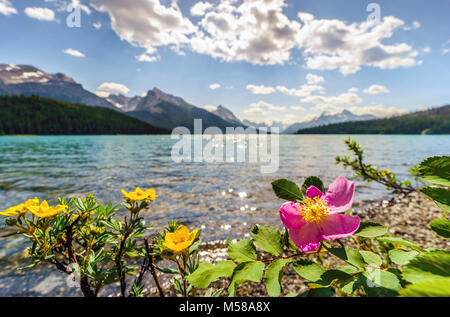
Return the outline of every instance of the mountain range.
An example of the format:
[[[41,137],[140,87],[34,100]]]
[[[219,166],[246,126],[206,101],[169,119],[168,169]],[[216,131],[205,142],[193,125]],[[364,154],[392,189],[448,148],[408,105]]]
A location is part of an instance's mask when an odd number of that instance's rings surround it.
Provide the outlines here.
[[[251,126],[258,127],[270,127],[264,123],[257,123],[246,120],[241,120],[234,115],[232,111],[220,104],[213,112],[186,102],[183,98],[166,93],[155,87],[142,96],[129,97],[122,94],[111,94],[107,97],[103,98],[85,89],[71,78],[62,73],[50,74],[33,66],[27,65],[0,64],[0,95],[20,95],[29,96],[34,95],[74,103],[103,107],[116,110],[132,117],[148,123],[155,127],[170,130],[182,126],[193,130],[194,119],[202,119],[203,129],[212,126],[219,127],[224,131],[226,127]],[[342,122],[368,120],[376,118],[370,115],[359,116],[347,110],[336,114],[324,113],[310,121],[295,123],[286,128],[284,122],[272,122],[271,126],[279,127],[283,134],[295,134],[298,130]]]

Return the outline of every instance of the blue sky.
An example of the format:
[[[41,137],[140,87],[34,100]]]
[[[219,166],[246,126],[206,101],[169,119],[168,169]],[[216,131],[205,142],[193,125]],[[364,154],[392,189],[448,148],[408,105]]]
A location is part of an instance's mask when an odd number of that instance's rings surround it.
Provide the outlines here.
[[[180,96],[195,105],[209,108],[221,104],[231,109],[239,117],[259,121],[283,120],[286,124],[308,119],[324,111],[337,112],[345,108],[360,114],[369,113],[381,116],[387,116],[426,107],[439,106],[450,102],[450,23],[450,1],[377,1],[375,11],[367,12],[366,7],[372,1],[284,0],[220,0],[208,1],[186,0],[138,0],[132,1],[110,0],[0,0],[0,63],[30,64],[50,73],[62,72],[73,78],[87,89],[100,94],[122,92],[129,96],[140,95],[155,86],[167,92]],[[69,14],[65,9],[69,3],[80,5],[81,27],[67,27],[66,19]],[[366,18],[379,12],[380,19],[369,23]]]

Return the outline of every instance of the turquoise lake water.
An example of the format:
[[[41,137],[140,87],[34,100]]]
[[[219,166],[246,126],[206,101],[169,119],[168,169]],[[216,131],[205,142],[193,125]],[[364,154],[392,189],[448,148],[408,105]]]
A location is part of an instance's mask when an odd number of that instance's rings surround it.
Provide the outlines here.
[[[0,136],[0,210],[33,197],[54,201],[61,195],[76,196],[94,192],[101,201],[121,202],[120,189],[130,190],[137,186],[144,188],[153,187],[160,196],[154,203],[152,210],[145,216],[158,227],[172,219],[180,220],[193,226],[204,226],[204,239],[211,240],[225,237],[231,231],[239,237],[246,228],[232,228],[235,223],[278,223],[277,212],[280,202],[272,193],[270,182],[278,178],[288,178],[301,183],[306,176],[318,175],[327,185],[340,175],[351,177],[352,173],[334,164],[334,156],[347,154],[343,142],[348,137],[343,135],[281,135],[279,141],[279,170],[275,173],[262,175],[259,163],[175,163],[171,158],[171,148],[176,141],[166,136]],[[408,167],[432,155],[450,154],[450,136],[415,135],[409,136],[356,135],[352,137],[363,145],[368,162],[398,173],[399,178],[408,177]],[[387,197],[388,193],[381,185],[356,182],[356,201],[379,199]]]

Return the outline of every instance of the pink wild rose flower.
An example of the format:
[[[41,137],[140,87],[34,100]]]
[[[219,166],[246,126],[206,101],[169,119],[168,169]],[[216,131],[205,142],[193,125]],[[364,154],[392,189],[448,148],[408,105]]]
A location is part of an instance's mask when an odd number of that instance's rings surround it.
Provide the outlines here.
[[[306,191],[306,198],[300,203],[289,202],[284,204],[280,207],[280,216],[284,226],[288,229],[291,240],[304,252],[316,250],[318,248],[320,241],[339,239],[352,235],[358,230],[360,223],[360,218],[340,213],[347,211],[351,208],[354,197],[354,183],[341,176],[331,184],[326,194],[323,194],[319,189],[314,186],[310,186]]]

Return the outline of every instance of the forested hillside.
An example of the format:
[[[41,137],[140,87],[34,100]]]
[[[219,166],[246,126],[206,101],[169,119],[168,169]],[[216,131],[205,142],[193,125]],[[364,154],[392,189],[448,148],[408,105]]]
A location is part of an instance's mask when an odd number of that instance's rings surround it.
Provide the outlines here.
[[[34,96],[29,97],[21,96],[0,96],[0,134],[6,135],[11,134],[67,135],[94,134],[156,134],[169,133],[170,131],[154,127],[149,124],[116,111],[102,107],[88,106],[70,103]]]

